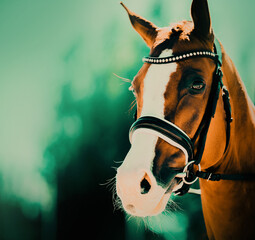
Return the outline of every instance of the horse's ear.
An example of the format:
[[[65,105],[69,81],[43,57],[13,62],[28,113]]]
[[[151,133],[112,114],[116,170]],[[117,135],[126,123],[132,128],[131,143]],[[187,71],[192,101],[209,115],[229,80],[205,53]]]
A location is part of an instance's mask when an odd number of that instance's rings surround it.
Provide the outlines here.
[[[191,8],[191,14],[194,24],[194,32],[202,37],[206,37],[206,38],[210,36],[212,32],[211,25],[211,21],[208,4],[207,0],[193,0]]]
[[[149,21],[143,18],[131,11],[121,2],[119,3],[124,7],[128,14],[132,25],[133,27],[139,34],[144,40],[149,47],[151,48],[154,42],[157,35],[157,26],[152,23]]]

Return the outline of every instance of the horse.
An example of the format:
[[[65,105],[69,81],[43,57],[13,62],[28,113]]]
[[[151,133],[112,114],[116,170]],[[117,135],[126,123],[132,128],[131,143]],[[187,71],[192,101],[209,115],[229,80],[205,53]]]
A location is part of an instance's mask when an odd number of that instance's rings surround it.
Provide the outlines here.
[[[255,231],[255,150],[254,146],[255,134],[255,109],[235,66],[219,41],[214,35],[211,24],[211,19],[207,0],[192,0],[191,15],[192,21],[182,21],[167,27],[161,28],[131,11],[121,2],[129,17],[132,26],[142,38],[150,49],[149,57],[145,57],[143,65],[131,83],[130,89],[134,94],[137,103],[136,120],[130,130],[130,136],[131,147],[124,160],[117,170],[116,179],[116,191],[124,209],[127,213],[134,216],[143,217],[156,215],[163,212],[172,193],[182,195],[190,191],[190,186],[198,177],[200,182],[202,208],[208,239],[254,239]]]

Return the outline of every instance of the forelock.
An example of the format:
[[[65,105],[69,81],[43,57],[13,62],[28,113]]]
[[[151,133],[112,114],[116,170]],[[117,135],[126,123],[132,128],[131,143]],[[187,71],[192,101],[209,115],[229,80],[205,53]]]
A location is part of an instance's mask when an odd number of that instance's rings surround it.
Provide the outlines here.
[[[183,21],[172,25],[168,27],[159,29],[158,34],[155,41],[150,53],[150,56],[157,57],[166,49],[172,49],[175,44],[176,43],[180,40],[189,41],[190,39],[190,35],[194,27],[192,22],[188,21]]]

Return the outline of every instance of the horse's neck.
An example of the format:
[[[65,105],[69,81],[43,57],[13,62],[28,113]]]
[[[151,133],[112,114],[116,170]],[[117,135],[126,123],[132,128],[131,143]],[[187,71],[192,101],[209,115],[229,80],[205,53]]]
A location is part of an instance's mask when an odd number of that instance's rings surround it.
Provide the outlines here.
[[[255,183],[243,181],[230,181],[224,180],[216,182],[200,180],[202,204],[204,217],[208,233],[209,239],[253,239],[255,232],[254,228],[255,220]],[[230,174],[233,173],[251,173],[255,174],[255,150],[254,146],[255,136],[255,114],[254,107],[248,96],[244,86],[234,65],[227,55],[223,53],[223,65],[224,83],[227,87],[230,93],[232,113],[233,122],[231,124],[231,131],[229,147],[225,154],[214,169],[218,172]]]
[[[254,146],[255,136],[255,111],[254,106],[249,97],[247,93],[244,85],[233,63],[229,57],[224,53],[223,60],[223,72],[225,76],[225,84],[229,90],[231,101],[232,115],[233,121],[231,125],[230,147],[227,158],[231,158],[233,166],[238,169],[232,169],[235,171],[244,173],[249,172],[255,173],[255,150]]]

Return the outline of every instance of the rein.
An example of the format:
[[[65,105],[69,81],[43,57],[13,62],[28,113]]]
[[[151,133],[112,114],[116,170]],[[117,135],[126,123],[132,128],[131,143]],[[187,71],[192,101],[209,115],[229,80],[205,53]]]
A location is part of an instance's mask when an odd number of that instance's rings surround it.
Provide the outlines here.
[[[206,179],[211,181],[228,180],[255,180],[255,175],[251,174],[217,174],[209,172],[200,171],[200,162],[202,158],[206,141],[208,131],[211,121],[214,117],[219,96],[220,91],[222,88],[222,95],[226,117],[227,128],[226,129],[226,143],[224,153],[228,149],[230,137],[230,127],[232,120],[229,93],[227,89],[223,84],[222,80],[223,74],[221,69],[222,63],[222,53],[220,44],[217,39],[215,39],[214,48],[214,52],[203,50],[194,51],[162,58],[156,57],[144,57],[142,61],[152,64],[166,64],[181,61],[192,58],[203,57],[211,58],[216,63],[216,68],[213,74],[213,80],[211,89],[205,112],[201,122],[193,138],[192,139],[181,129],[172,122],[153,116],[143,116],[136,120],[132,125],[129,132],[129,138],[132,145],[132,137],[135,131],[142,131],[149,132],[168,142],[169,144],[178,148],[185,154],[186,160],[186,167],[177,173],[176,178],[181,178],[181,182],[178,186],[178,189],[173,192],[177,195],[183,195],[188,192],[199,194],[199,190],[189,188],[198,178]],[[196,153],[194,151],[194,144],[198,138],[198,149]],[[198,165],[199,170],[195,172],[193,170],[194,165]]]

